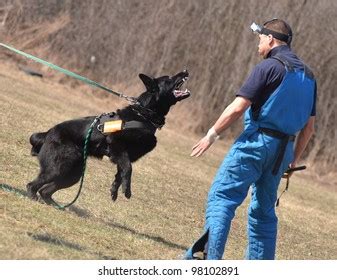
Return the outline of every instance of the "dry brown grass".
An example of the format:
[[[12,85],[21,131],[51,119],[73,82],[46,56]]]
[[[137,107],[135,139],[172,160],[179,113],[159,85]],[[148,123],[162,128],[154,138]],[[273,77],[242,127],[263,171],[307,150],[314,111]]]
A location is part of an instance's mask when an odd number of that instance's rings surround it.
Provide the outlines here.
[[[61,211],[10,192],[0,191],[0,259],[176,259],[202,232],[206,196],[213,176],[227,148],[226,143],[219,142],[201,159],[193,159],[189,157],[190,148],[198,139],[194,134],[187,134],[180,127],[174,125],[174,112],[170,112],[170,119],[162,131],[158,132],[159,144],[155,150],[134,165],[133,184],[133,197],[127,201],[121,194],[116,203],[110,200],[109,187],[115,172],[115,167],[106,160],[100,161],[89,159],[83,192],[76,204],[69,210]],[[0,148],[0,183],[5,184],[19,191],[25,191],[25,185],[38,173],[38,164],[35,158],[31,157],[28,139],[32,132],[45,130],[56,123],[68,119],[117,109],[115,97],[102,99],[91,94],[80,92],[44,79],[33,78],[2,62],[0,68],[0,115],[1,119]],[[305,179],[294,176],[289,192],[283,196],[279,210],[280,227],[277,258],[282,259],[337,259],[337,228],[336,217],[337,193]],[[234,221],[226,252],[226,259],[241,259],[244,255],[246,240],[246,203],[238,211]],[[69,202],[76,195],[77,186],[54,194],[58,202]],[[191,103],[185,102],[180,107],[188,107]]]

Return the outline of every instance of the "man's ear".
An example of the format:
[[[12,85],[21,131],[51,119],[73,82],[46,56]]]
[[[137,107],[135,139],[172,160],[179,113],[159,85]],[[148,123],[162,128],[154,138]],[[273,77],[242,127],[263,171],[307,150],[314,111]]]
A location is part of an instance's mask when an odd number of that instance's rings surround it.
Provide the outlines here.
[[[155,90],[157,86],[157,85],[153,78],[150,77],[144,74],[139,74],[139,78],[141,79],[147,90],[147,91],[151,92]]]

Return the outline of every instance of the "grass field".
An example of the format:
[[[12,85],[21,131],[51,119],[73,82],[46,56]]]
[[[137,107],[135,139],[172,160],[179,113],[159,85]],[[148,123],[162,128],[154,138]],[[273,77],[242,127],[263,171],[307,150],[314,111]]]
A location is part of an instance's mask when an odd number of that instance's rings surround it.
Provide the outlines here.
[[[30,155],[29,137],[33,132],[44,131],[56,123],[72,118],[116,110],[115,98],[99,98],[95,95],[81,92],[45,79],[34,78],[18,71],[15,67],[1,64],[0,69],[0,182],[16,193],[0,190],[0,259],[175,259],[184,252],[200,234],[203,228],[205,203],[209,186],[218,166],[226,152],[229,143],[218,142],[200,159],[189,158],[189,152],[199,137],[187,133],[178,126],[173,125],[173,117],[169,118],[167,126],[157,133],[159,143],[154,151],[134,164],[133,169],[133,197],[128,201],[121,193],[115,204],[111,201],[109,189],[115,173],[116,169],[106,158],[101,161],[89,159],[82,193],[76,204],[66,211],[60,211],[44,204],[32,201],[25,196],[25,185],[38,174],[38,160]],[[303,175],[294,175],[288,192],[282,197],[281,205],[278,209],[279,223],[279,233],[277,255],[277,259],[337,259],[337,192],[319,183],[312,181]],[[240,207],[234,220],[225,255],[225,259],[243,259],[246,243],[246,213],[248,200]],[[63,190],[53,195],[57,201],[65,203],[71,201],[76,194],[78,185],[67,190]],[[186,101],[178,106],[190,106]],[[280,189],[284,188],[284,181]]]

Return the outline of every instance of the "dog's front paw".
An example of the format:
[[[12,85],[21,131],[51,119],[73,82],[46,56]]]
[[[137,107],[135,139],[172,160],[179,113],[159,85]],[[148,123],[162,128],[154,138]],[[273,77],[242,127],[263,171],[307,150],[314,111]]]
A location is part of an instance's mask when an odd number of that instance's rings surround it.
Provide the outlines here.
[[[124,189],[123,187],[123,192],[126,198],[129,199],[131,198],[131,188],[128,188]]]
[[[116,200],[118,196],[118,190],[121,184],[120,180],[115,180],[112,184],[110,191],[111,193],[111,197],[113,201],[117,201]]]
[[[118,190],[114,191],[111,191],[111,197],[113,201],[116,201],[118,196]]]
[[[125,195],[126,198],[129,199],[131,198],[131,192],[126,192]]]

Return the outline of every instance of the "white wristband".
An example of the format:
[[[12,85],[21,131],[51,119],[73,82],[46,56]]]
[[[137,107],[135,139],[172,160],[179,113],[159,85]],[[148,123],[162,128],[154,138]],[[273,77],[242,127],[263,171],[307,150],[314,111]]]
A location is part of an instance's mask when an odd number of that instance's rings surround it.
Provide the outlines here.
[[[219,136],[215,130],[213,126],[212,128],[209,129],[206,136],[209,140],[212,143],[216,141],[219,137]]]

